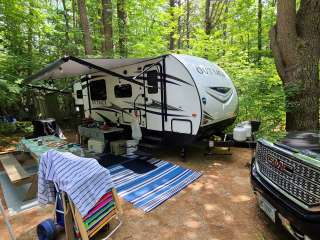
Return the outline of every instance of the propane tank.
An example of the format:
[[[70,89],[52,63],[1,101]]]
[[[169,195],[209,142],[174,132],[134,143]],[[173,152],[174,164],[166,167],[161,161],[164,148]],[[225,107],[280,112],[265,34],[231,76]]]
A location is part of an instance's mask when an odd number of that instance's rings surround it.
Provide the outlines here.
[[[236,126],[233,131],[233,139],[236,141],[241,142],[246,141],[247,137],[247,129],[240,125],[241,126]]]

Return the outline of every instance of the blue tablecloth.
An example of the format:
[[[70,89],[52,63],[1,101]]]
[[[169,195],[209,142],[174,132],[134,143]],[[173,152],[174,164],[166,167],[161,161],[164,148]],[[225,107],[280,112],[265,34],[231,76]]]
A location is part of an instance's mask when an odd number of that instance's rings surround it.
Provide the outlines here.
[[[76,155],[81,155],[81,148],[79,144],[77,144],[69,143],[55,136],[51,135],[47,136],[45,136],[36,138],[28,139],[22,139],[19,144],[17,148],[19,150],[28,152],[39,161],[43,153],[44,153],[51,149],[54,149],[60,152],[70,152],[75,154]],[[37,141],[42,140],[42,145],[39,145]]]

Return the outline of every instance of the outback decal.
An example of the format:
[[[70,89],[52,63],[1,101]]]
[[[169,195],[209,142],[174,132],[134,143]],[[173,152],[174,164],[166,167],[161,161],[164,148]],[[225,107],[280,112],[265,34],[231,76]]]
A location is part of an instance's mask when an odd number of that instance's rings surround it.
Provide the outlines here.
[[[211,66],[197,65],[196,64],[195,68],[198,73],[202,75],[218,75],[225,78],[225,74],[221,71],[218,69]]]

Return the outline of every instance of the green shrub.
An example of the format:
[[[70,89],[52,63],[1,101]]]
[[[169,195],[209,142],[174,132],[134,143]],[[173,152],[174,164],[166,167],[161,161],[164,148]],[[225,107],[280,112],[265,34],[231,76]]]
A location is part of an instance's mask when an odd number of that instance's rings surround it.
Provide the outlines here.
[[[7,134],[14,133],[16,130],[17,129],[15,124],[9,123],[0,123],[0,134]]]
[[[33,131],[33,127],[32,122],[28,121],[17,121],[16,123],[17,131],[25,133],[32,133]]]

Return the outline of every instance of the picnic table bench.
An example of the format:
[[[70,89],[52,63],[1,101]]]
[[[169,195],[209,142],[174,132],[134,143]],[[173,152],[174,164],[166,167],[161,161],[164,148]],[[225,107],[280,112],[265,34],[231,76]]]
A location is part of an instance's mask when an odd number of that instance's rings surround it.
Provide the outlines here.
[[[31,184],[27,191],[25,196],[24,201],[32,199],[36,197],[37,191],[38,177],[37,173],[31,174],[26,171],[21,163],[17,159],[15,156],[16,151],[11,153],[0,154],[0,161],[12,184],[16,186],[20,186],[26,184]],[[39,145],[38,142],[39,138],[29,139],[22,139],[18,147],[19,151],[28,153],[35,161],[38,165],[42,155],[42,154],[46,152],[51,149],[55,149],[61,152],[72,152],[77,151],[81,149],[77,144],[71,144],[55,136],[50,135],[41,137],[43,144]]]
[[[26,184],[31,183],[31,184],[25,196],[24,201],[32,199],[36,196],[37,190],[37,175],[36,173],[32,174],[28,173],[23,167],[19,161],[18,161],[13,153],[6,153],[0,155],[0,161],[12,184],[16,186],[20,186]]]

